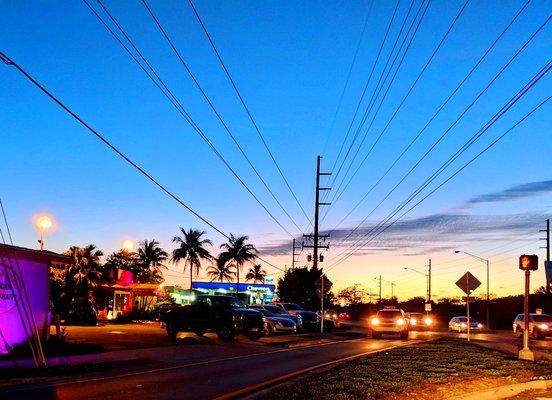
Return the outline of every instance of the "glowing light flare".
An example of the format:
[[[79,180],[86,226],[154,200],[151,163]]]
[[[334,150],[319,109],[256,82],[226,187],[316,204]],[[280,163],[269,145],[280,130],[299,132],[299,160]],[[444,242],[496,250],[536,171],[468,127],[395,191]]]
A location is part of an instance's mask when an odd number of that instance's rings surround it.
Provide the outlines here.
[[[372,318],[371,322],[371,326],[372,325],[376,326],[380,324],[380,322],[378,318]]]
[[[123,245],[122,249],[128,252],[132,252],[133,251],[135,246],[134,241],[133,241],[129,239],[123,241]]]
[[[46,215],[45,215],[38,217],[36,220],[36,225],[40,231],[46,231],[52,228],[53,224],[52,218]]]

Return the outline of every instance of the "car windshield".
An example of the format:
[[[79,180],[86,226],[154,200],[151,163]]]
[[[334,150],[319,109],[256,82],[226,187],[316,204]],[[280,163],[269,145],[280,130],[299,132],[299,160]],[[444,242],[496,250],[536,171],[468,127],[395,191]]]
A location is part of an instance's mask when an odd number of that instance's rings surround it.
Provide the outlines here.
[[[265,306],[265,309],[275,314],[288,314],[287,311],[286,311],[281,308],[277,306]]]
[[[393,318],[402,317],[402,313],[398,310],[380,310],[382,311],[378,311],[377,315],[380,317],[385,318]]]
[[[539,314],[541,315],[534,315],[533,318],[534,322],[540,323],[547,322],[552,322],[552,317],[548,315],[544,314]]]
[[[465,322],[463,323],[467,322],[467,317],[458,317],[458,322]],[[476,320],[470,317],[470,324],[476,324],[477,322]]]
[[[231,297],[207,297],[203,302],[210,306],[228,308],[246,308],[245,304],[239,300]]]
[[[302,311],[304,310],[300,305],[292,303],[283,303],[284,308],[287,310],[291,310]]]
[[[253,308],[256,310],[260,312],[265,316],[270,317],[275,315],[271,312],[265,309],[261,308]]]

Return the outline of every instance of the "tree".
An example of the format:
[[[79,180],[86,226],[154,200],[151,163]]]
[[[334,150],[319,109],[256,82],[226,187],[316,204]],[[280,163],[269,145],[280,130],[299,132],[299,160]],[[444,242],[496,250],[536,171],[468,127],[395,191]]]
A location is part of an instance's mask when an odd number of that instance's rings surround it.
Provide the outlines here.
[[[207,268],[207,273],[210,278],[212,282],[213,281],[218,280],[219,282],[230,281],[232,280],[235,274],[233,271],[234,265],[227,260],[223,253],[216,258],[215,263]]]
[[[85,247],[73,246],[68,250],[64,252],[64,255],[70,256],[72,261],[67,271],[66,278],[66,284],[73,289],[73,296],[78,297],[86,297],[91,289],[96,288],[98,280],[101,280],[104,270],[101,264],[100,258],[103,254],[102,250],[97,249],[95,245],[91,244]]]
[[[278,295],[281,301],[297,303],[310,310],[317,310],[320,306],[320,294],[315,284],[322,274],[322,269],[303,267],[289,269],[278,281]],[[332,288],[324,287],[324,298],[325,304],[330,304],[332,296],[330,289]]]
[[[140,260],[138,254],[134,252],[123,249],[116,252],[111,253],[107,258],[105,266],[109,269],[113,268],[113,269],[130,271],[133,272],[134,278],[136,280],[139,273],[142,268],[140,266]]]
[[[154,239],[149,241],[146,239],[140,243],[138,250],[138,259],[141,268],[137,271],[137,282],[157,283],[162,281],[162,274],[160,268],[165,267],[162,263],[168,258],[168,254],[159,246],[159,242]]]
[[[367,291],[359,287],[359,285],[352,285],[354,286],[347,287],[339,291],[336,297],[340,302],[346,305],[356,306],[357,305],[365,302],[369,298]]]
[[[259,264],[257,264],[252,267],[251,267],[246,275],[246,280],[250,280],[251,281],[260,283],[264,283],[264,280],[267,274],[266,270],[262,269],[262,266]]]
[[[254,245],[247,242],[249,236],[235,236],[231,233],[227,243],[223,243],[220,247],[224,250],[221,254],[226,258],[235,264],[237,281],[236,292],[236,297],[238,296],[239,278],[239,273],[245,263],[254,261],[257,257],[257,251]]]
[[[172,241],[180,246],[174,250],[173,249],[171,260],[175,263],[182,261],[185,263],[183,273],[188,265],[190,269],[190,290],[192,290],[193,276],[193,269],[196,268],[196,275],[198,275],[201,267],[201,259],[207,260],[212,259],[210,252],[204,247],[207,245],[212,245],[211,240],[202,238],[206,232],[193,229],[189,229],[187,232],[183,227],[179,227],[183,237],[175,236]]]

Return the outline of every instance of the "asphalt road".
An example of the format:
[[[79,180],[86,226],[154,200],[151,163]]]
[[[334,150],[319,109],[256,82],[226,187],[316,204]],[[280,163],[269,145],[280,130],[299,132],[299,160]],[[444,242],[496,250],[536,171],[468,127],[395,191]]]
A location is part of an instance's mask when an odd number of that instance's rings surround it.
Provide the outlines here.
[[[143,353],[149,362],[145,363],[146,359],[139,360],[147,365],[147,370],[121,373],[114,372],[90,374],[78,380],[69,380],[0,391],[0,399],[39,399],[43,400],[86,399],[127,399],[131,398],[164,400],[165,399],[209,399],[305,368],[322,363],[355,355],[362,354],[412,342],[416,340],[404,341],[395,339],[375,340],[363,338],[293,348],[277,349],[273,347],[238,343],[220,345],[207,343],[194,346],[163,347],[156,349],[149,349]],[[423,334],[424,339],[433,334]],[[162,367],[155,368],[156,362]]]

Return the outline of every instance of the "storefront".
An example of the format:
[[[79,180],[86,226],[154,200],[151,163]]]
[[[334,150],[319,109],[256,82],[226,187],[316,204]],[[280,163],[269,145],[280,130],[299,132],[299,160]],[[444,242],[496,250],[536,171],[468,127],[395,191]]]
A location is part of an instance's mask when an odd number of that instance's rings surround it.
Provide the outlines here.
[[[121,270],[118,275],[118,280],[113,284],[105,284],[101,285],[100,298],[96,299],[96,304],[98,308],[98,318],[111,320],[119,317],[126,316],[135,311],[149,312],[154,310],[157,300],[160,295],[160,284],[134,283],[132,272]]]
[[[193,282],[192,287],[196,293],[215,294],[235,295],[237,287],[238,294],[238,298],[247,304],[263,304],[271,302],[274,296],[275,288],[274,284],[242,283],[238,285],[236,283],[216,282]]]

